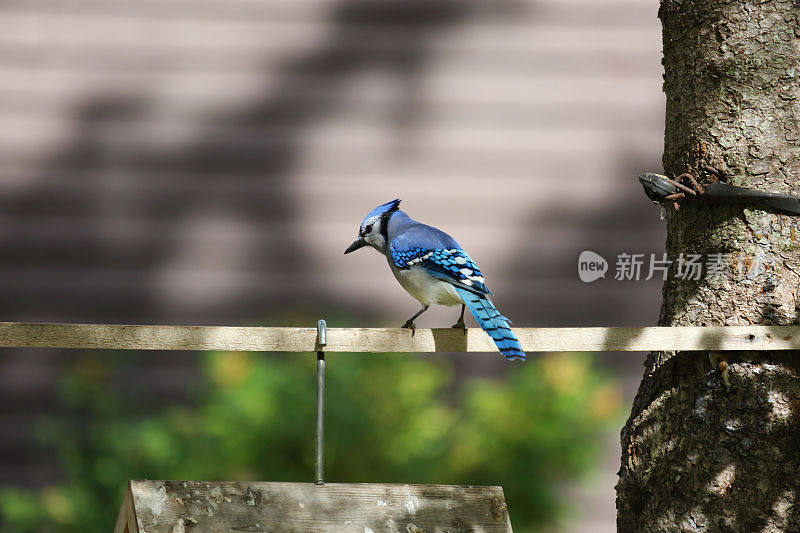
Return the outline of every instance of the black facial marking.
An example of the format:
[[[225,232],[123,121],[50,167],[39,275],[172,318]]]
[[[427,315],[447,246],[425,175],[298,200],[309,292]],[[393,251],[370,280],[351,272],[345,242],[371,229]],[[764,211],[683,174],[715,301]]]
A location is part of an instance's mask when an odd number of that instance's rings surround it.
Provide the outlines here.
[[[383,238],[385,243],[388,243],[388,221],[392,214],[396,209],[388,211],[382,215],[379,221],[380,225],[379,227],[379,231]]]

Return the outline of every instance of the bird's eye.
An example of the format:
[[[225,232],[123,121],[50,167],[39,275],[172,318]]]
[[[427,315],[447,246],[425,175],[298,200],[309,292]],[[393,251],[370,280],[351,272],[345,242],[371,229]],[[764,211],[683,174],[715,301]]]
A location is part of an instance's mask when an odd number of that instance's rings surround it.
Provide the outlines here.
[[[373,225],[374,224],[370,224],[364,227],[364,233],[367,234],[371,232]]]

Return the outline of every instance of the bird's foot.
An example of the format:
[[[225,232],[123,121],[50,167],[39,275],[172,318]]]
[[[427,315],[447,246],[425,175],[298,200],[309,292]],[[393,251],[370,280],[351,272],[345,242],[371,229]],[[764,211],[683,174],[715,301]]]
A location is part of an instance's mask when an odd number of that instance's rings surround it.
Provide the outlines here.
[[[465,324],[463,320],[464,319],[459,319],[456,323],[451,326],[451,328],[458,329],[462,329],[464,334],[465,336],[467,332]]]
[[[400,327],[406,329],[410,329],[413,337],[415,333],[415,324],[412,320],[408,320]]]

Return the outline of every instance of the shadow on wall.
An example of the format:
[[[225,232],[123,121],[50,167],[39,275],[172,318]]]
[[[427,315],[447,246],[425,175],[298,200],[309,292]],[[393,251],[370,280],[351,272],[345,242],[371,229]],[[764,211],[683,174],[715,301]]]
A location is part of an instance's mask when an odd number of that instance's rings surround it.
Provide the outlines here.
[[[578,203],[570,210],[568,199],[549,209],[533,214],[529,223],[530,237],[515,257],[516,262],[508,268],[513,279],[529,279],[528,288],[513,293],[504,308],[521,324],[542,327],[569,326],[614,326],[655,324],[659,314],[662,279],[657,275],[647,281],[649,253],[655,253],[659,258],[664,249],[665,222],[659,219],[658,209],[646,199],[636,178],[639,173],[658,164],[620,149],[615,186],[618,192],[614,198],[600,200],[591,210]],[[578,257],[583,250],[592,250],[607,260],[608,268],[605,277],[586,284],[578,278]],[[615,280],[616,260],[619,253],[647,253],[639,282]],[[538,238],[556,230],[565,231],[566,234],[557,234],[555,253],[542,254]],[[565,195],[574,194],[581,201],[586,197],[577,191],[571,192],[570,180],[564,180],[563,187]]]
[[[287,59],[278,67],[266,58],[260,75],[263,87],[277,79],[262,95],[217,113],[205,113],[202,123],[173,124],[159,109],[158,82],[125,95],[89,91],[73,110],[67,143],[57,152],[2,164],[20,166],[0,201],[0,311],[5,320],[126,323],[238,323],[263,317],[288,317],[292,311],[280,308],[313,300],[315,309],[340,307],[329,295],[312,292],[306,280],[324,267],[310,265],[297,232],[297,205],[289,184],[303,156],[302,140],[337,106],[349,80],[368,69],[390,70],[404,87],[405,100],[398,103],[393,124],[399,131],[412,124],[418,109],[414,87],[427,58],[431,36],[463,21],[477,3],[461,0],[350,0],[331,3],[327,36],[318,48]],[[36,456],[26,428],[39,413],[53,411],[57,362],[66,352],[38,353],[38,364],[30,364],[25,350],[0,351],[4,387],[0,397],[19,430],[17,440],[0,442],[0,470],[8,473],[5,478],[39,487],[57,477],[53,463]],[[126,384],[141,389],[144,398],[174,398],[196,381],[193,354],[141,353],[126,371]],[[366,28],[373,33],[391,33],[397,46],[378,48],[374,42],[353,40],[350,35]],[[297,91],[310,85],[316,91]]]
[[[3,315],[26,320],[214,322],[242,320],[264,315],[267,303],[272,308],[304,298],[325,302],[325,294],[309,294],[303,277],[312,273],[297,232],[296,206],[288,185],[301,155],[301,141],[322,117],[336,108],[336,96],[350,77],[371,67],[395,71],[407,98],[397,105],[395,127],[406,128],[419,111],[413,87],[429,51],[430,35],[464,19],[471,9],[470,3],[450,0],[392,0],[377,2],[356,0],[336,3],[330,13],[330,30],[326,41],[314,51],[286,61],[279,71],[280,82],[263,97],[210,117],[209,122],[238,132],[233,138],[201,130],[195,141],[175,147],[152,142],[142,121],[152,112],[149,94],[126,98],[103,94],[90,95],[76,112],[69,146],[35,164],[32,177],[20,192],[0,197],[0,211],[21,230],[0,232],[0,248],[5,266],[0,283],[7,295],[0,304]],[[375,47],[371,42],[355,43],[349,36],[366,27],[372,32],[389,32],[396,37],[397,47]],[[324,88],[325,97],[297,90],[298,82]]]
[[[643,169],[660,168],[658,163],[621,149],[615,159],[618,163],[616,186],[618,193],[613,201],[604,199],[590,210],[580,203],[571,208],[568,199],[551,208],[530,214],[527,223],[527,239],[521,243],[506,270],[509,279],[528,280],[510,290],[496,291],[495,301],[504,314],[512,318],[516,327],[569,327],[655,325],[659,314],[662,280],[657,275],[649,281],[644,280],[647,274],[646,266],[639,281],[618,281],[614,279],[616,258],[619,253],[663,253],[665,225],[659,218],[658,209],[646,199],[636,178]],[[501,358],[488,358],[473,354],[460,354],[453,358],[458,372],[477,375],[497,374],[508,367]],[[598,359],[601,363],[619,371],[625,383],[625,388],[632,394],[641,375],[641,367],[628,355],[617,352],[601,355]],[[606,277],[590,283],[580,281],[577,270],[578,255],[584,250],[593,250],[609,262]],[[562,184],[566,195],[575,186],[565,179]],[[585,199],[585,195],[575,194],[577,198]]]

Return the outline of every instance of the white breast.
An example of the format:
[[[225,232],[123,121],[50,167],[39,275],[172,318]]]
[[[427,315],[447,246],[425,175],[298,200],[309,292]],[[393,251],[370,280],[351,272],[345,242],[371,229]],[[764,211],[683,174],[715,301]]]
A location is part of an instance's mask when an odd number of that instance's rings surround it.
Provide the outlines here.
[[[451,284],[441,280],[432,276],[420,267],[413,267],[409,269],[401,270],[395,267],[390,260],[390,266],[394,274],[398,281],[405,290],[424,305],[438,304],[449,306],[460,304],[462,300]]]

